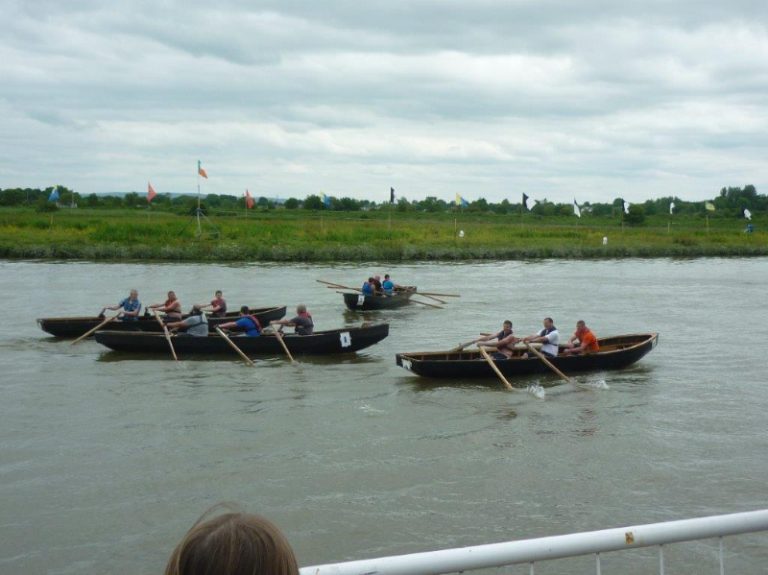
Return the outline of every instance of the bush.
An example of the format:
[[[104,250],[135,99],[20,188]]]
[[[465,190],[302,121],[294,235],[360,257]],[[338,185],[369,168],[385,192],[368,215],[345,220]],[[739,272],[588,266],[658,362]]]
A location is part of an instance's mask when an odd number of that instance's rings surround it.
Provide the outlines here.
[[[624,220],[627,224],[632,225],[642,225],[645,221],[645,210],[643,206],[639,204],[632,204],[629,208],[629,213],[624,213]]]
[[[51,202],[44,198],[42,198],[36,203],[35,211],[39,213],[49,213],[58,211],[59,209],[57,203]]]

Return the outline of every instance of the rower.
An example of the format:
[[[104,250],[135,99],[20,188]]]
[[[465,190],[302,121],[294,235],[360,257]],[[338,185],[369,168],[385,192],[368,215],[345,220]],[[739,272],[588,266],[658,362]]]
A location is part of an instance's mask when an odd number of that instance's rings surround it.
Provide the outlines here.
[[[314,326],[313,319],[310,313],[308,312],[305,304],[299,304],[296,309],[296,316],[289,320],[273,320],[269,325],[274,325],[294,327],[296,335],[312,335]]]
[[[204,310],[210,308],[212,317],[221,317],[226,315],[227,307],[226,301],[224,300],[223,295],[221,290],[217,290],[215,293],[215,298],[207,305],[203,305],[199,307]]]
[[[374,279],[373,277],[369,277],[367,281],[363,283],[361,291],[362,291],[362,294],[367,296],[375,294]]]
[[[174,291],[169,291],[167,294],[167,298],[165,302],[161,304],[153,304],[148,306],[146,310],[156,310],[165,314],[163,318],[165,322],[172,321],[178,321],[182,319],[182,304],[178,299]]]
[[[193,305],[190,316],[181,321],[171,322],[165,326],[171,329],[181,329],[185,330],[185,335],[200,337],[208,337],[208,326],[207,317],[199,305]]]
[[[513,325],[511,320],[504,320],[501,332],[496,333],[492,333],[482,337],[477,340],[478,346],[482,345],[485,346],[487,342],[496,339],[496,344],[497,351],[492,354],[494,359],[508,359],[512,357],[514,353],[513,349],[515,344],[522,340],[513,335]]]
[[[244,331],[244,336],[251,337],[257,337],[261,335],[262,327],[258,319],[254,316],[250,314],[249,306],[245,305],[240,308],[240,318],[235,321],[224,323],[217,326],[221,329],[228,329],[237,328]]]
[[[543,355],[553,358],[557,356],[559,350],[558,346],[559,342],[559,332],[555,326],[552,318],[546,317],[543,321],[544,329],[540,330],[536,335],[526,336],[522,341],[530,343],[543,343],[540,350]]]
[[[373,282],[374,292],[378,294],[382,292],[382,283],[379,275],[375,275],[373,278]]]
[[[578,320],[576,326],[576,330],[565,345],[564,354],[586,354],[599,352],[599,346],[597,338],[593,332],[588,328],[583,320]],[[577,340],[579,343],[578,347],[576,344]]]
[[[385,274],[384,279],[382,283],[382,288],[386,296],[387,295],[393,295],[394,289],[395,289],[395,285],[391,278],[389,274]]]
[[[118,317],[123,321],[137,321],[141,308],[141,304],[138,298],[138,291],[131,288],[129,297],[122,299],[117,305],[111,306],[105,306],[98,315],[103,318],[105,310],[117,310],[122,308],[122,311],[118,313]]]

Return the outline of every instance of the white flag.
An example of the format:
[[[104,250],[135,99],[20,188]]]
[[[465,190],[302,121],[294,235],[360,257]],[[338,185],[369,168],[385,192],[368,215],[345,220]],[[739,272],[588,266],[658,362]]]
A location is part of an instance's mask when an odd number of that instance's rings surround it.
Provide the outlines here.
[[[675,206],[675,204],[673,201],[670,203],[669,210],[669,214],[672,215],[673,215]]]
[[[744,217],[748,220],[752,220],[751,219],[752,214],[751,214],[750,210],[749,210],[745,208],[743,212],[744,213]]]
[[[623,204],[624,213],[629,215],[629,211],[630,203],[626,201],[624,201]]]
[[[581,212],[579,207],[577,203],[575,197],[574,199],[573,205],[574,213],[575,215],[580,218],[581,216]]]

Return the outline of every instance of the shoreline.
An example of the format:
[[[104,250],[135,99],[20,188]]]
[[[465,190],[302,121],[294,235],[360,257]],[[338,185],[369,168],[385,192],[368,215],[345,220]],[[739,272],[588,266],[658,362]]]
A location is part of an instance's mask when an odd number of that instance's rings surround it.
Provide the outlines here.
[[[331,246],[316,248],[304,247],[264,246],[255,252],[238,245],[217,246],[200,249],[185,247],[134,245],[129,246],[117,245],[55,246],[48,244],[15,246],[0,245],[0,258],[14,260],[113,262],[119,261],[152,262],[203,262],[207,263],[226,262],[301,263],[365,262],[372,261],[405,263],[428,262],[510,261],[567,260],[653,259],[669,258],[768,257],[768,245],[645,246],[554,247],[502,248],[495,246],[478,246],[455,248],[404,246],[400,249],[383,249],[379,246]]]

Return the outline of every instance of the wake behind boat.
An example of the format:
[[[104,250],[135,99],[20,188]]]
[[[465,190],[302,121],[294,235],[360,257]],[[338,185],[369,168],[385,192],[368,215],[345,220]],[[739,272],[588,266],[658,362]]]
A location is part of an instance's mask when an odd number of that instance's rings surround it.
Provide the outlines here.
[[[82,317],[38,318],[37,322],[42,330],[56,337],[65,338],[72,338],[79,337],[103,322],[104,318],[96,316]],[[154,316],[140,316],[135,321],[113,321],[108,324],[111,331],[129,331],[162,332],[162,328]],[[251,308],[250,314],[256,317],[262,325],[266,326],[271,321],[283,318],[286,313],[286,306],[271,306],[273,307]],[[236,320],[240,317],[238,312],[233,312],[220,317],[208,316],[209,330],[213,331],[216,325],[227,322]],[[190,314],[184,314],[182,318],[187,318]]]
[[[293,355],[319,355],[352,353],[366,348],[386,338],[389,332],[389,323],[322,331],[317,331],[310,335],[283,334],[282,339]],[[95,332],[95,338],[97,342],[115,351],[168,354],[169,346],[164,334],[148,332],[103,330]],[[197,337],[185,335],[178,335],[171,338],[176,352],[182,359],[186,355],[232,354],[232,349],[225,339],[217,335],[210,334],[206,337]],[[278,337],[273,334],[263,334],[258,337],[233,337],[232,341],[246,354],[282,355],[284,350]]]
[[[559,355],[548,360],[556,367],[566,373],[621,369],[638,361],[657,346],[658,340],[658,333],[648,333],[615,336],[598,339],[600,351],[592,354],[576,355]],[[449,379],[492,378],[496,381],[496,375],[491,367],[479,351],[457,351],[398,353],[395,360],[398,365],[415,374],[426,377]],[[523,358],[524,349],[520,349],[516,355],[508,359],[494,359],[493,363],[506,376],[521,376],[549,372],[550,368],[533,354],[527,358]]]

